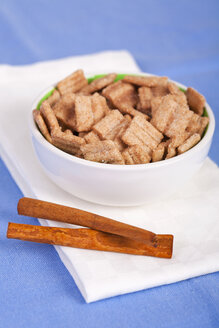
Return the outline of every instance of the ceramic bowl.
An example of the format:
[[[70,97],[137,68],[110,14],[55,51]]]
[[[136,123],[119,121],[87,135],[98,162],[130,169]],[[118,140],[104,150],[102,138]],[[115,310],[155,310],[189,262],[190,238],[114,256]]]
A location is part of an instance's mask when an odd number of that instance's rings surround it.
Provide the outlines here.
[[[184,153],[170,159],[152,163],[135,165],[122,165],[104,164],[81,159],[67,153],[55,147],[46,140],[39,131],[33,119],[31,109],[29,123],[33,147],[40,163],[46,174],[54,183],[67,192],[84,200],[104,205],[115,206],[134,206],[152,202],[168,197],[185,185],[199,169],[202,165],[209,151],[214,131],[215,125],[214,115],[210,107],[207,103],[205,108],[210,121],[206,133],[199,143],[191,149]],[[40,100],[46,94],[55,86],[50,86],[40,94],[33,104],[32,109],[35,109]],[[174,81],[179,87],[186,89],[187,88],[183,85]]]

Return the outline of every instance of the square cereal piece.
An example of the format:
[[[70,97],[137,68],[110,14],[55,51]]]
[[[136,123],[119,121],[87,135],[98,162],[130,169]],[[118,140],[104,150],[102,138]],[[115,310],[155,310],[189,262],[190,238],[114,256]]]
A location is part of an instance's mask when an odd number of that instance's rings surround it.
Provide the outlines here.
[[[93,115],[94,115],[94,124],[95,124],[101,120],[109,111],[109,107],[108,106],[105,98],[99,94],[97,93],[96,93],[92,95],[91,99]]]
[[[139,116],[135,116],[129,126],[126,130],[122,137],[122,141],[129,146],[139,145],[143,145],[148,147],[148,148],[152,150],[156,148],[163,138],[163,135],[151,124],[146,120]]]
[[[146,114],[151,114],[151,101],[153,97],[153,94],[151,88],[147,87],[140,87],[138,90],[139,102],[137,106],[137,109],[142,112]]]
[[[124,162],[123,158],[121,154],[116,146],[113,141],[109,140],[104,140],[106,141],[101,141],[94,143],[90,143],[85,145],[80,148],[85,159],[87,160],[94,161],[102,163],[117,164],[124,164]]]
[[[40,111],[43,117],[48,129],[51,135],[52,130],[53,131],[59,131],[60,129],[60,125],[59,127],[58,121],[53,110],[49,104],[47,100],[43,102],[40,108]]]
[[[202,117],[195,113],[193,113],[193,114],[186,129],[191,135],[195,133],[199,133],[201,137],[206,128],[209,122],[209,118],[207,117]]]
[[[124,150],[126,146],[122,140],[121,138],[125,131],[128,127],[132,119],[131,116],[127,115],[125,115],[123,121],[121,122],[119,130],[117,134],[113,140],[114,142],[117,146],[120,151]]]
[[[155,97],[151,99],[151,116],[153,117],[156,111],[160,105],[162,101],[163,97]]]
[[[93,131],[91,131],[85,135],[84,138],[87,144],[88,143],[94,143],[100,141],[100,139],[98,135]]]
[[[65,132],[54,130],[56,131],[52,131],[51,136],[53,145],[62,150],[71,154],[79,156],[81,155],[80,146],[84,145],[85,144],[85,140],[84,139],[74,135],[73,134],[70,130],[66,130]]]
[[[70,129],[74,130],[76,126],[75,115],[75,94],[71,93],[66,93],[68,94],[63,95],[58,102],[54,105],[53,110],[59,122],[63,125]]]
[[[167,153],[165,159],[166,160],[172,158],[172,157],[176,156],[176,148],[174,148],[171,144],[171,142],[167,147]]]
[[[111,73],[103,77],[97,79],[93,81],[89,84],[80,90],[80,94],[81,93],[85,95],[88,95],[100,90],[104,88],[110,84],[113,83],[117,75],[116,73]]]
[[[148,76],[138,76],[126,75],[123,80],[125,82],[137,85],[138,86],[155,87],[160,84],[164,84],[169,79],[166,77]]]
[[[75,114],[76,126],[75,130],[78,132],[84,132],[89,131],[94,123],[94,116],[92,108],[91,97],[87,96],[80,95],[76,95],[75,102]]]
[[[134,145],[136,146],[131,146],[127,148],[123,151],[122,155],[125,161],[125,164],[131,165],[132,164],[145,164],[150,162],[151,158],[151,157],[148,151],[148,147],[143,146],[139,145]]]
[[[60,93],[55,89],[52,94],[47,100],[51,107],[53,107],[60,99]]]
[[[166,142],[162,142],[157,146],[158,147],[154,149],[152,153],[152,162],[154,162],[161,161],[163,158],[165,153],[166,147]]]
[[[197,144],[200,140],[201,139],[200,134],[196,133],[194,134],[187,139],[184,143],[177,148],[178,152],[178,154],[181,154],[187,151]]]
[[[175,95],[181,95],[179,94],[183,93],[176,84],[172,82],[168,82],[167,84],[167,88],[170,94]]]
[[[120,81],[117,82],[112,84],[105,88],[102,92],[103,96],[107,98],[115,107],[119,109],[122,113],[131,114],[132,109],[133,110],[137,103],[138,98],[137,93],[134,86],[130,84],[126,83],[125,83],[120,80]]]
[[[84,75],[84,73],[82,70],[78,70],[76,71],[64,79],[60,81],[57,85],[57,88],[61,95],[63,95],[67,93],[75,93],[77,92],[88,84],[87,80]]]
[[[105,117],[93,126],[93,131],[95,131],[103,141],[104,139],[113,140],[118,133],[120,129],[121,123],[123,122],[124,118],[122,114],[117,110],[111,110]]]
[[[46,99],[52,108],[58,101],[59,101],[61,96],[58,90],[56,89],[54,89],[53,93],[49,96],[50,97]]]
[[[171,95],[167,95],[161,99],[160,105],[158,105],[155,112],[153,111],[152,119],[151,120],[151,124],[157,128],[157,129],[163,133],[166,129],[170,121],[172,121],[175,112],[178,107],[178,104],[173,100]]]
[[[165,128],[164,134],[170,138],[176,137],[178,135],[182,135],[185,131],[188,125],[193,113],[186,107],[182,107],[178,105],[174,113],[173,119],[171,121],[169,125],[167,125],[166,130]]]
[[[48,140],[51,144],[52,140],[48,130],[43,118],[39,110],[33,110],[33,114],[34,120],[36,123],[40,131],[47,140],[47,142]]]
[[[157,85],[159,86],[153,87],[151,89],[154,97],[163,97],[167,95],[168,93],[169,95],[169,92],[166,86],[164,85]]]
[[[131,111],[130,109],[129,115],[134,116],[132,117],[139,116],[145,119],[145,120],[149,120],[150,118],[151,117],[146,114],[138,110],[132,109]]]
[[[203,113],[204,108],[205,104],[205,97],[199,93],[199,92],[194,89],[190,87],[186,90],[186,95],[187,99],[190,109],[194,111],[197,114],[201,116]]]
[[[189,105],[188,107],[187,99],[185,93],[181,92],[177,94],[173,94],[171,95],[174,101],[175,101],[180,105],[178,106],[186,107],[189,111]]]
[[[179,133],[174,136],[170,139],[171,145],[173,148],[177,148],[179,146],[184,143],[184,142],[190,135],[190,133],[184,130],[180,131],[179,132]]]

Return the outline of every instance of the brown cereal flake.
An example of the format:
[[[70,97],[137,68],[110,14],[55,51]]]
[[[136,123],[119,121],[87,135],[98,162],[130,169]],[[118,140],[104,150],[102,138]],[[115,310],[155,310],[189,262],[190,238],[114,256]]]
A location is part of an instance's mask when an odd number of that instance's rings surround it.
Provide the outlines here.
[[[94,115],[94,124],[95,124],[101,120],[109,111],[109,107],[108,106],[105,98],[99,94],[97,93],[96,93],[92,95],[91,99],[93,115]]]
[[[138,90],[139,102],[137,108],[137,109],[146,114],[151,114],[151,101],[153,97],[153,94],[151,88],[147,87],[140,87]]]
[[[158,147],[154,149],[152,153],[152,162],[162,161],[161,160],[163,159],[165,151],[166,146],[166,142],[162,142],[157,146]]]
[[[52,140],[46,125],[40,111],[38,110],[33,110],[33,114],[34,120],[36,123],[40,131],[47,140],[47,142],[48,140],[51,144]]]
[[[170,143],[167,148],[167,156],[166,154],[165,160],[169,159],[175,156],[176,156],[176,148],[172,147]]]
[[[53,145],[61,149],[62,150],[74,155],[80,156],[81,155],[80,146],[84,145],[85,144],[85,140],[84,139],[74,135],[73,134],[70,130],[66,130],[65,132],[54,130],[56,131],[52,131],[51,136]]]
[[[100,141],[100,139],[98,135],[93,131],[91,131],[85,135],[84,138],[87,144],[88,143],[94,143],[98,141]]]
[[[126,130],[122,137],[122,141],[129,146],[139,145],[143,145],[148,147],[148,148],[152,150],[156,148],[163,138],[163,135],[151,124],[146,120],[139,116],[135,116],[129,126]]]
[[[176,84],[172,82],[168,82],[167,84],[167,88],[170,93],[170,94],[175,95],[181,95],[181,93],[183,93]]]
[[[116,146],[112,140],[103,140],[105,141],[101,141],[94,143],[90,143],[85,145],[80,148],[85,159],[87,160],[94,161],[102,163],[117,164],[124,164],[124,160],[121,154]]]
[[[102,95],[105,97],[109,100],[110,100],[112,104],[122,112],[122,113],[131,114],[132,109],[133,110],[137,103],[137,93],[133,85],[129,84],[130,83],[125,83],[120,80],[121,81],[111,84],[104,89],[103,88]]]
[[[53,107],[60,99],[60,93],[55,89],[52,94],[47,100],[51,107]]]
[[[199,92],[194,89],[190,87],[186,90],[186,95],[187,99],[190,109],[194,111],[197,114],[201,116],[203,113],[204,108],[205,104],[205,97],[199,93]]]
[[[202,117],[195,113],[193,113],[192,118],[191,118],[187,127],[186,129],[190,134],[199,133],[201,137],[203,133],[209,122],[209,118],[207,117]]]
[[[126,146],[122,140],[121,138],[125,131],[128,127],[132,119],[131,118],[129,115],[125,115],[124,118],[124,119],[121,123],[119,131],[113,140],[114,142],[117,146],[120,151],[124,150]]]
[[[94,122],[94,117],[92,109],[91,98],[92,97],[80,95],[76,95],[75,100],[75,115],[76,125],[75,130],[78,132],[82,132],[89,131],[91,128]]]
[[[76,71],[64,79],[60,81],[57,85],[57,88],[61,95],[63,95],[67,93],[75,93],[77,92],[88,84],[87,79],[85,78],[83,70],[78,70]]]
[[[137,85],[138,86],[155,87],[160,84],[164,84],[169,79],[166,77],[148,76],[138,76],[126,75],[123,80],[125,82],[126,82]]]
[[[105,117],[93,126],[93,130],[97,133],[102,140],[106,139],[111,140],[113,140],[117,134],[124,119],[123,115],[117,110],[111,110]]]
[[[40,111],[43,117],[48,129],[50,133],[57,130],[58,132],[60,129],[60,125],[59,127],[58,121],[53,110],[49,104],[47,100],[45,100],[42,104],[40,108]]]
[[[110,84],[113,83],[117,75],[116,73],[111,73],[103,77],[97,79],[93,81],[89,84],[80,90],[80,94],[81,93],[85,95],[88,95],[100,90],[104,88]]]
[[[187,139],[184,143],[177,148],[178,152],[178,154],[181,154],[187,151],[197,144],[200,140],[201,139],[200,134],[196,133],[194,134]]]
[[[66,93],[68,94],[63,95],[59,101],[54,105],[53,109],[55,114],[60,123],[67,128],[73,129],[74,130],[76,125],[75,116],[75,94],[71,93]]]
[[[125,161],[125,164],[131,165],[132,164],[145,164],[150,162],[151,158],[151,157],[148,151],[148,147],[147,147],[140,145],[134,145],[136,146],[131,146],[125,149],[122,154]]]
[[[165,135],[171,138],[184,133],[188,125],[193,113],[186,107],[181,107],[178,105],[174,113],[174,116],[172,120],[168,126],[166,128],[164,132]]]
[[[172,121],[174,113],[178,107],[178,104],[173,100],[171,95],[167,95],[162,98],[160,104],[157,105],[156,111],[153,110],[152,118],[151,120],[151,124],[157,128],[157,129],[163,133],[164,133],[169,122]]]

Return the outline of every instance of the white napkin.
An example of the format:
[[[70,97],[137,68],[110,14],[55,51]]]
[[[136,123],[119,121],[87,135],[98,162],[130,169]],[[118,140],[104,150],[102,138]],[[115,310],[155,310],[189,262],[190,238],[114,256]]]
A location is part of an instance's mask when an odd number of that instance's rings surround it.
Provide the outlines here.
[[[75,70],[82,67],[87,74],[98,71],[100,67],[106,72],[114,71],[121,72],[135,72],[139,70],[130,54],[125,51],[117,52],[105,52],[97,54],[34,64],[26,66],[14,67],[6,65],[0,66],[0,153],[15,180],[25,196],[30,196],[79,208],[90,211],[160,233],[167,233],[174,234],[174,252],[172,260],[140,256],[75,249],[67,247],[55,246],[61,259],[73,277],[86,301],[90,302],[113,296],[171,283],[219,270],[219,201],[219,171],[216,165],[208,158],[202,168],[185,188],[168,200],[138,207],[126,208],[100,206],[83,201],[64,192],[51,182],[41,169],[33,150],[28,129],[28,115],[31,108],[31,104],[41,90]],[[65,225],[41,220],[42,224],[61,226]]]

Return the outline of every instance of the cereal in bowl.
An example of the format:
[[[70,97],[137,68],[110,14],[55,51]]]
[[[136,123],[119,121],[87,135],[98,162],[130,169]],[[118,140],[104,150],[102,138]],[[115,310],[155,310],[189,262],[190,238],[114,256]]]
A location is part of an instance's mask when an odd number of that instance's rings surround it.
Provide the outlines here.
[[[166,77],[125,75],[118,75],[114,73],[96,77],[92,79],[86,79],[82,70],[77,70],[57,84],[55,88],[33,113],[34,119],[43,136],[56,147],[70,154],[86,160],[109,164],[131,165],[138,164],[145,164],[170,159],[187,151],[197,144],[201,139],[209,122],[209,118],[204,114],[205,98],[194,89],[190,87],[185,91],[180,88]]]

